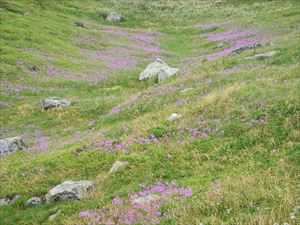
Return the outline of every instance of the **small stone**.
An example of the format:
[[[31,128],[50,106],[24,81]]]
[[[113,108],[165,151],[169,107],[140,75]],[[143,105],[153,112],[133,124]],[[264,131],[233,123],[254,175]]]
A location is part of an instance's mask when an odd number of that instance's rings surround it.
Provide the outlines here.
[[[150,194],[148,195],[134,199],[132,202],[138,204],[144,203],[148,203],[152,201],[155,201],[160,199],[160,196],[159,196],[155,194]]]
[[[173,113],[168,119],[169,121],[173,121],[178,119],[182,117],[182,115],[175,113]]]
[[[80,28],[85,28],[85,25],[81,22],[76,22],[75,21],[74,26]]]
[[[28,199],[25,205],[25,207],[30,207],[37,206],[43,204],[43,200],[41,198],[37,197],[33,197],[29,199]]]
[[[115,173],[124,169],[129,165],[129,163],[125,161],[116,161],[111,168],[109,172],[110,173]]]
[[[22,138],[20,137],[11,137],[13,138],[9,138],[1,139],[0,142],[0,156],[10,154],[20,150],[22,150],[26,148],[26,146]]]
[[[119,14],[116,12],[110,12],[106,19],[107,22],[119,22],[123,21],[123,17]]]
[[[221,42],[217,44],[214,48],[215,49],[219,48],[223,48],[224,46],[224,42]]]
[[[9,204],[9,200],[7,199],[0,199],[0,207],[5,206]]]
[[[49,215],[48,221],[53,221],[61,214],[61,210],[58,210],[56,213],[50,216]]]
[[[95,184],[91,181],[82,180],[80,181],[66,181],[61,184],[58,185],[49,191],[47,195],[45,196],[47,202],[54,202],[69,201],[80,200],[86,196],[93,186]]]
[[[60,107],[66,107],[70,105],[72,103],[68,100],[62,99],[62,100],[56,97],[49,97],[45,99],[42,102],[42,107],[45,111],[46,110],[53,108]]]

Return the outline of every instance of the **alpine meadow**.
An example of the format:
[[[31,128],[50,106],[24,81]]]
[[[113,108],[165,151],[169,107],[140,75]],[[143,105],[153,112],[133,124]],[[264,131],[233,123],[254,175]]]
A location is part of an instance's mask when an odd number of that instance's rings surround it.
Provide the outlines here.
[[[300,223],[300,0],[0,0],[0,225],[121,225],[126,224],[149,225],[296,225]]]

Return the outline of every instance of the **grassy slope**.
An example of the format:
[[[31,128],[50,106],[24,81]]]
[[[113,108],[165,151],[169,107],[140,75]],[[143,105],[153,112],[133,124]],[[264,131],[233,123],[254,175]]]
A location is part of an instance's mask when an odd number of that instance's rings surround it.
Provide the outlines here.
[[[123,197],[138,190],[138,183],[152,184],[158,180],[175,180],[182,186],[194,189],[194,196],[181,203],[175,203],[166,209],[173,217],[163,224],[206,224],[270,224],[287,222],[293,225],[299,223],[299,215],[292,221],[290,217],[293,207],[299,204],[299,131],[299,47],[298,26],[299,22],[298,1],[180,1],[146,1],[142,0],[121,4],[117,1],[104,1],[89,1],[5,1],[0,3],[1,10],[0,41],[1,51],[0,74],[2,83],[40,88],[38,94],[27,89],[18,93],[6,91],[1,85],[0,101],[9,103],[10,107],[0,108],[1,137],[7,137],[22,134],[34,140],[38,129],[53,140],[48,150],[59,149],[53,154],[35,154],[19,152],[0,161],[0,198],[20,193],[23,197],[15,206],[0,208],[0,224],[47,224],[47,218],[60,208],[63,214],[53,224],[79,224],[78,211],[110,206],[112,197],[119,195]],[[125,22],[115,26],[130,32],[160,31],[165,35],[160,39],[161,47],[170,53],[161,56],[170,64],[183,69],[185,63],[181,59],[204,54],[216,46],[200,36],[206,32],[197,25],[213,22],[228,21],[230,22],[211,31],[219,32],[238,27],[243,29],[259,28],[272,39],[256,50],[248,50],[235,57],[225,57],[211,62],[205,61],[194,65],[188,76],[180,75],[160,85],[149,82],[144,83],[136,81],[139,73],[157,54],[139,55],[137,66],[132,69],[109,74],[109,79],[94,85],[76,80],[37,78],[21,70],[16,62],[22,62],[28,67],[35,64],[40,75],[44,75],[44,67],[50,64],[73,73],[92,73],[105,69],[100,61],[80,55],[79,48],[99,49],[112,44],[99,34],[99,24],[113,28],[102,19],[110,9],[118,10],[126,17]],[[27,209],[22,208],[26,199],[32,196],[41,196],[54,186],[67,179],[92,179],[98,185],[88,198],[80,202],[53,204]],[[107,130],[106,137],[121,141],[139,134],[145,137],[158,130],[166,134],[159,145],[133,145],[126,154],[122,151],[111,153],[96,152],[89,144],[99,137],[98,130]],[[209,127],[214,128],[219,125],[224,134],[218,132],[211,134],[209,138],[191,142],[187,133],[183,135],[177,132],[179,126],[186,128],[199,128],[198,121],[206,121]],[[68,108],[44,112],[39,107],[40,101],[49,94],[71,99],[75,104]],[[130,168],[113,176],[108,176],[107,172],[115,160],[128,160],[131,164]],[[276,49],[280,53],[273,58],[259,62],[246,60],[245,56]],[[140,99],[119,114],[107,116],[110,109],[125,102],[138,92]],[[238,71],[222,77],[220,72],[238,65],[250,63],[260,66],[252,70]],[[175,92],[165,92],[161,97],[148,94],[160,86],[178,87]],[[74,44],[73,39],[80,35],[102,40],[99,42],[82,42]],[[212,195],[212,180],[221,179],[222,186],[217,195]],[[183,115],[181,120],[171,123],[165,121],[173,111]],[[84,133],[79,140],[61,147],[57,147],[61,142],[74,140],[74,134],[80,131]],[[262,125],[252,126],[248,122],[260,119],[268,115],[268,120]],[[87,144],[88,150],[75,157],[73,152]],[[87,25],[88,29],[77,29],[73,25],[78,20]],[[174,104],[184,98],[189,101],[180,108]],[[184,93],[178,91],[184,87],[194,87],[191,91]],[[90,120],[97,120],[92,130],[87,124]],[[167,159],[166,154],[173,154],[173,159]],[[77,64],[71,59],[82,59]],[[45,56],[54,57],[51,62]],[[125,46],[129,40],[123,39]],[[92,99],[86,103],[82,99]],[[115,98],[102,99],[111,96]]]

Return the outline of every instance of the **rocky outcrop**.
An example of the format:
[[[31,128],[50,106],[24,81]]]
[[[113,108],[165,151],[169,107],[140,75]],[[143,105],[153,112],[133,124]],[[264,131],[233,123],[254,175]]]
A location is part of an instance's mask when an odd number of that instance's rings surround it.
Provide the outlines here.
[[[26,148],[26,146],[22,138],[20,137],[11,137],[13,138],[9,138],[1,139],[0,142],[0,156],[7,155],[15,152]]]
[[[64,99],[60,99],[56,97],[49,97],[45,99],[42,102],[42,108],[45,110],[52,109],[50,108],[62,107],[66,107],[70,105],[72,103],[68,100]]]
[[[66,181],[61,184],[58,185],[49,191],[47,195],[45,196],[47,202],[54,202],[69,201],[80,200],[87,195],[94,185],[92,181],[80,180],[82,181]]]

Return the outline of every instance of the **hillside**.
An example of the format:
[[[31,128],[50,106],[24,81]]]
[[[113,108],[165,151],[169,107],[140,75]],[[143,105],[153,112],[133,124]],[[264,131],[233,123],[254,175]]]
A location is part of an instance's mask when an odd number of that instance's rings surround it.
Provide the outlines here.
[[[170,224],[193,225],[244,224],[263,225],[300,224],[300,126],[299,115],[300,5],[299,0],[198,0],[158,0],[154,1],[138,0],[75,0],[71,1],[29,0],[1,0],[0,8],[0,140],[20,136],[25,146],[21,150],[8,154],[0,153],[0,224]],[[90,189],[79,201],[61,201],[57,198],[48,202],[49,190],[62,183],[69,180],[76,181],[84,180],[93,182]],[[163,61],[172,68],[179,68],[177,73],[159,83],[156,76],[146,80],[139,80],[139,76],[150,63]],[[43,110],[42,101],[51,96],[66,100],[66,106]],[[124,18],[118,22],[109,22],[106,17],[115,11]],[[118,171],[109,172],[116,161],[126,162]],[[26,203],[31,197],[39,197],[37,206],[29,207]],[[168,74],[169,68],[158,72]],[[74,198],[73,193],[65,198]]]

